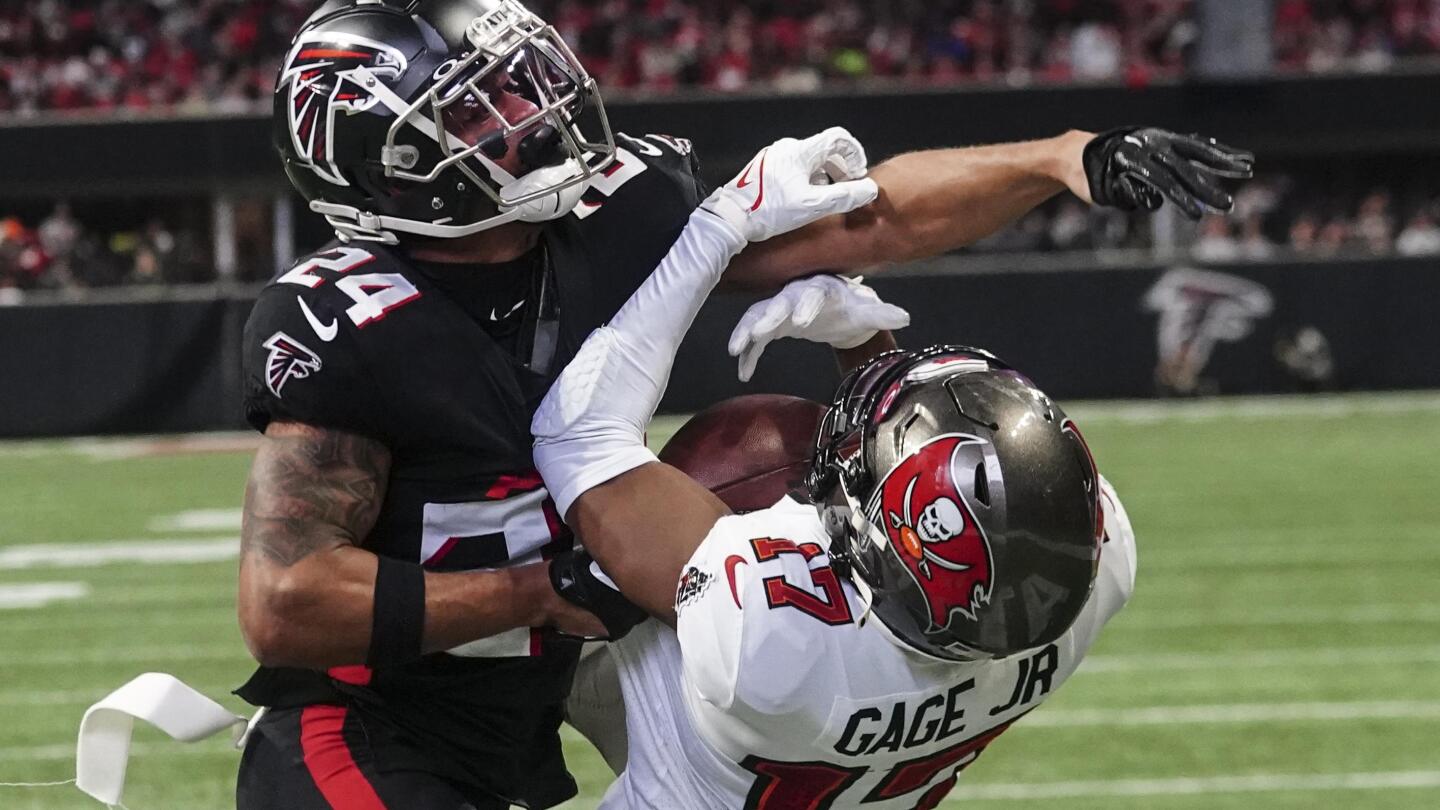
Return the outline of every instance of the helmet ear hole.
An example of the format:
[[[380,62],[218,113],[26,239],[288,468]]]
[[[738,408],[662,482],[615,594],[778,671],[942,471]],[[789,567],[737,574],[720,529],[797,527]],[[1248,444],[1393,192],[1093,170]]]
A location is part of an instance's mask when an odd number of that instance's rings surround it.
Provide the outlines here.
[[[1085,490],[1089,494],[1094,494],[1097,484],[1093,474],[1092,462],[1087,449],[1078,441],[1072,439],[1071,445],[1076,463],[1081,471]]]
[[[974,481],[974,496],[977,501],[987,507],[991,507],[991,502],[989,482],[984,463],[980,462],[975,466]]]

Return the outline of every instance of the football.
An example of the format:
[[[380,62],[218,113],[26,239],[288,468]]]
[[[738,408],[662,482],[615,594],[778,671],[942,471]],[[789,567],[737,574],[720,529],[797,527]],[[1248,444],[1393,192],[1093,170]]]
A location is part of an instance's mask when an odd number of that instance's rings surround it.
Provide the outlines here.
[[[801,487],[810,462],[815,434],[827,408],[821,404],[801,398],[776,395],[749,395],[726,400],[692,417],[669,441],[659,455],[661,460],[682,470],[718,495],[731,509],[741,513],[770,507],[788,492]]]

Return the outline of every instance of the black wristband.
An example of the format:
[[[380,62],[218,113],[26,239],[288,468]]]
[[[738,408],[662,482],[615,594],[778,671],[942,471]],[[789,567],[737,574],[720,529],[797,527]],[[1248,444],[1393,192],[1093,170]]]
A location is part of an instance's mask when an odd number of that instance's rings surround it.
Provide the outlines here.
[[[366,664],[372,668],[391,667],[416,661],[421,657],[425,615],[425,577],[423,568],[416,564],[380,556],[375,583],[371,637]]]
[[[1117,179],[1110,174],[1110,163],[1116,151],[1123,142],[1124,137],[1138,131],[1141,127],[1127,126],[1113,129],[1100,133],[1088,143],[1082,153],[1082,160],[1093,202],[1099,206],[1116,207],[1126,210],[1133,210],[1135,206],[1132,201],[1125,199],[1114,193],[1112,185]]]

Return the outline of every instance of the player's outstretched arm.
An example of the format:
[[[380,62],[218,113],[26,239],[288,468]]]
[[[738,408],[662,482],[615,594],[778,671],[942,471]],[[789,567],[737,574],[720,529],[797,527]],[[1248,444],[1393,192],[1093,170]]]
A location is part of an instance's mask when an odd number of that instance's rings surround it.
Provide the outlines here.
[[[704,201],[660,265],[607,325],[595,331],[562,373],[538,410],[532,425],[536,465],[567,521],[627,597],[656,615],[669,619],[681,567],[726,510],[716,497],[678,471],[661,464],[645,446],[643,434],[667,386],[676,351],[702,305],[733,257],[749,243],[763,241],[833,214],[852,210],[873,201],[877,188],[867,179],[864,149],[846,132],[836,128],[802,141],[785,139],[760,152],[740,176]]]
[[[1182,135],[1155,128],[1125,128],[1099,134],[1077,131],[1038,141],[909,153],[884,162],[870,173],[882,190],[875,204],[845,216],[830,218],[747,251],[738,258],[727,275],[727,284],[773,289],[794,278],[821,271],[853,271],[934,256],[975,243],[1014,222],[1045,201],[1067,189],[1087,203],[1118,208],[1155,210],[1167,199],[1192,219],[1209,210],[1228,211],[1234,202],[1221,185],[1221,178],[1240,179],[1251,177],[1254,156],[1197,135]]]
[[[496,571],[443,574],[425,573],[416,565],[391,560],[378,590],[381,558],[359,547],[373,527],[385,494],[391,460],[388,450],[379,442],[353,434],[291,422],[274,422],[267,429],[247,483],[242,538],[238,607],[241,629],[252,655],[264,665],[316,668],[361,664],[381,667],[520,627],[555,625],[576,633],[599,633],[599,622],[558,598],[550,585],[545,564]],[[377,598],[385,619],[376,622]]]

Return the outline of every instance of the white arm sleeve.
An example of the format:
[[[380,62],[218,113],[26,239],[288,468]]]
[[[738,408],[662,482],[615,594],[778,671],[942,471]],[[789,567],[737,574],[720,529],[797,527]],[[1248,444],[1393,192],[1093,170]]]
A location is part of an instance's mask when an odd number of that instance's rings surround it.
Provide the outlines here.
[[[654,273],[639,287],[610,323],[593,333],[555,383],[538,410],[532,423],[536,466],[549,487],[561,515],[565,515],[581,493],[656,459],[644,445],[644,432],[668,384],[675,354],[700,308],[730,262],[748,243],[737,230],[720,218],[702,209],[693,213],[686,228]]]

